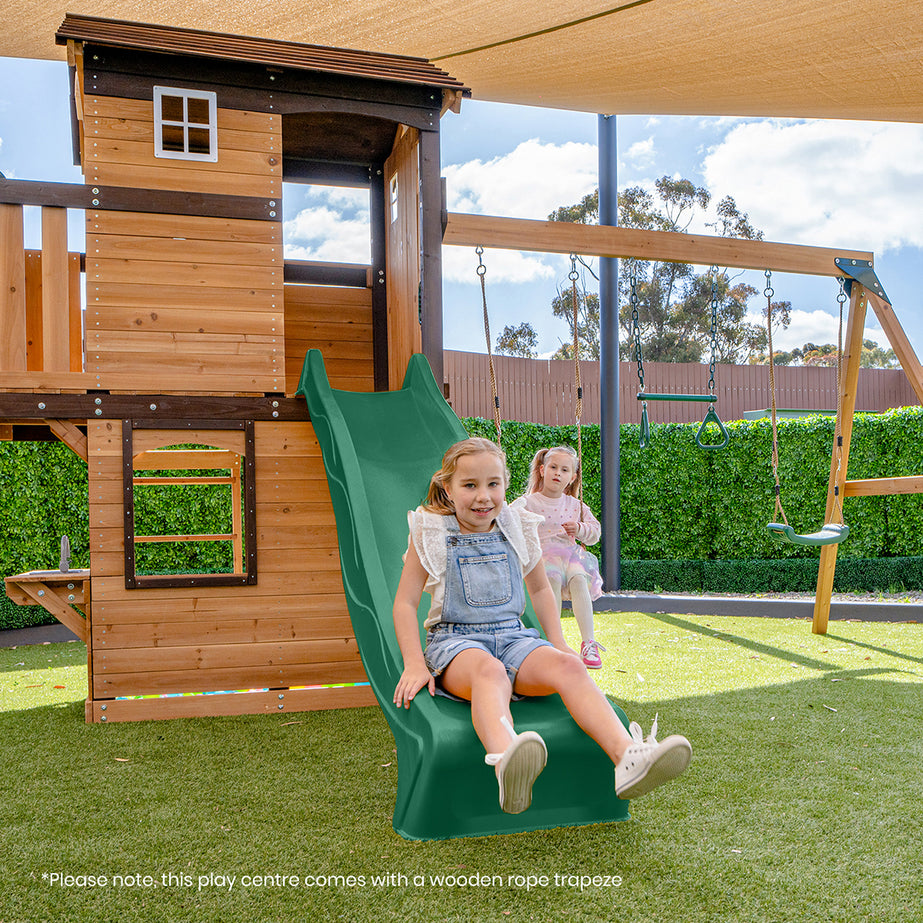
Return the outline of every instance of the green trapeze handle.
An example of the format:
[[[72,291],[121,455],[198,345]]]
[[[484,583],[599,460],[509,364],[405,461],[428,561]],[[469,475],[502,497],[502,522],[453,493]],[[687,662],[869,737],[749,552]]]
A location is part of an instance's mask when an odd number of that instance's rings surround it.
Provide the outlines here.
[[[806,534],[797,534],[791,526],[781,523],[772,522],[767,525],[771,535],[779,541],[800,545],[808,545],[812,546],[836,544],[847,538],[850,530],[847,524],[827,523],[817,532]]]
[[[717,397],[711,394],[705,395],[673,393],[650,393],[642,391],[637,394],[637,399],[643,401],[651,400],[656,401],[679,402],[703,402],[714,403],[717,401]]]
[[[651,438],[649,421],[647,407],[646,403],[643,402],[640,425],[640,433],[639,446],[643,449],[649,447],[651,443]]]
[[[718,416],[713,406],[710,406],[696,434],[695,439],[696,445],[703,449],[720,449],[727,446],[729,442],[729,434],[727,429]],[[721,442],[713,444],[703,443],[702,438],[706,428],[709,423],[716,423],[724,439]]]

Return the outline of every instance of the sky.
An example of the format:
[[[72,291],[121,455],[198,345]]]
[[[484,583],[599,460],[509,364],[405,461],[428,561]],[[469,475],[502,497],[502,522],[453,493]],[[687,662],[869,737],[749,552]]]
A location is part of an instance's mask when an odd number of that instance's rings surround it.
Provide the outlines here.
[[[919,281],[923,253],[923,126],[892,123],[699,117],[619,116],[617,121],[618,185],[651,187],[661,175],[683,177],[710,190],[713,203],[730,194],[768,241],[874,251],[876,272],[917,354],[923,356],[923,297]],[[460,114],[448,112],[442,120],[442,165],[450,211],[543,219],[558,206],[576,203],[597,184],[597,116],[590,114],[471,101],[464,101]],[[0,172],[11,178],[82,183],[72,159],[67,68],[62,63],[0,58]],[[549,356],[568,337],[566,324],[551,315],[550,301],[567,280],[568,258],[546,254],[488,250],[485,254],[491,329],[494,340],[506,325],[529,321],[539,334],[538,353]],[[325,187],[286,186],[283,195],[286,257],[364,262],[369,260],[367,192]],[[792,302],[792,326],[773,337],[778,350],[836,341],[836,280],[778,274],[772,279],[776,299]],[[470,248],[444,247],[445,348],[485,352],[476,256]],[[70,248],[83,249],[81,218],[74,212],[70,224]],[[866,338],[887,342],[871,311],[866,324]],[[28,216],[26,246],[36,246],[37,217]],[[765,282],[761,272],[742,277],[762,293]],[[753,321],[759,321],[762,297],[752,299]],[[704,226],[694,226],[692,232],[710,233]]]

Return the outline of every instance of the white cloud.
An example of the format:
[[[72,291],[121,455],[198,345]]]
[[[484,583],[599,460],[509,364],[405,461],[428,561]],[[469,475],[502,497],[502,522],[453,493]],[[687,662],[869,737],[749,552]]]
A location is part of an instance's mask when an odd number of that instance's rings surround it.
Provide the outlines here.
[[[652,136],[644,140],[636,142],[630,146],[624,155],[624,160],[631,166],[636,169],[641,169],[650,166],[654,163],[656,156],[654,141]]]
[[[534,254],[528,254],[517,251],[494,249],[485,249],[483,259],[487,268],[486,281],[488,292],[492,283],[502,282],[511,283],[526,283],[541,279],[553,279],[556,273],[553,267]],[[443,277],[445,281],[467,283],[474,285],[480,285],[476,271],[478,264],[474,249],[469,247],[445,246],[442,251],[443,257]]]
[[[729,193],[769,240],[881,252],[904,245],[923,246],[923,125],[829,121],[798,122],[771,120],[738,124],[706,156],[702,167],[706,183],[717,199]]]
[[[595,189],[597,182],[597,149],[595,145],[572,142],[561,144],[543,143],[536,138],[521,143],[509,153],[486,161],[478,159],[445,167],[443,173],[447,181],[447,196],[449,211],[540,219],[544,219],[559,206],[573,204]]]
[[[370,228],[368,214],[361,212],[353,217],[347,217],[344,211],[324,205],[305,207],[292,219],[284,222],[283,233],[285,258],[339,262],[370,263]]]
[[[779,329],[773,326],[773,346],[775,350],[790,351],[795,348],[801,348],[807,343],[814,343],[818,345],[837,343],[838,317],[819,309],[811,311],[792,309],[791,314],[791,323],[787,329]],[[887,349],[888,340],[881,328],[867,321],[863,338],[873,340]],[[766,322],[764,315],[757,313],[750,313],[747,318],[749,322],[764,327]]]

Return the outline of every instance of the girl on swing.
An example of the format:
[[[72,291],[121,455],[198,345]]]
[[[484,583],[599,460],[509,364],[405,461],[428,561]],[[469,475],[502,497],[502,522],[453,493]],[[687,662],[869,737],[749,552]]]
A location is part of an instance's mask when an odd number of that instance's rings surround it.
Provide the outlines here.
[[[580,657],[588,669],[602,668],[600,651],[605,649],[595,640],[593,601],[602,595],[602,582],[596,557],[579,544],[596,544],[601,536],[601,526],[588,506],[582,502],[580,490],[582,473],[577,452],[570,446],[563,445],[537,451],[531,463],[529,481],[525,495],[513,503],[514,508],[522,507],[543,517],[539,532],[545,569],[555,596],[556,607],[560,613],[562,599],[571,599],[573,612],[581,637]]]
[[[538,531],[540,517],[523,509],[513,509],[504,502],[508,476],[503,450],[489,440],[475,438],[456,443],[445,453],[440,470],[433,475],[425,504],[409,514],[410,537],[393,609],[395,630],[405,666],[394,693],[394,704],[408,709],[419,690],[470,701],[474,728],[486,751],[485,762],[496,770],[501,810],[518,814],[530,806],[532,785],[545,766],[548,751],[536,731],[514,732],[509,704],[512,697],[559,694],[576,723],[601,746],[615,765],[615,793],[623,799],[638,797],[680,774],[691,760],[691,747],[684,737],[675,735],[657,743],[653,730],[646,740],[635,722],[630,735],[562,635],[559,610],[543,567]],[[525,604],[523,580],[547,640],[521,622]],[[420,647],[417,608],[424,590],[433,600],[423,626],[428,630],[425,651]]]

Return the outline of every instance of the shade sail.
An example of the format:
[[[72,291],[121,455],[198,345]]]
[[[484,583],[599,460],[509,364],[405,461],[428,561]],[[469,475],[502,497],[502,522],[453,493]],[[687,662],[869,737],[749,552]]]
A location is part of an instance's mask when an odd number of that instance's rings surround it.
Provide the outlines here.
[[[53,38],[68,9],[87,15],[428,58],[471,89],[475,99],[616,114],[634,113],[801,117],[923,121],[923,4],[879,0],[633,0],[617,4],[610,0],[562,0],[537,2],[469,0],[462,4],[445,0],[275,0],[88,0],[80,6],[39,0],[14,0],[7,4],[0,54],[16,57],[63,59],[65,52]]]

